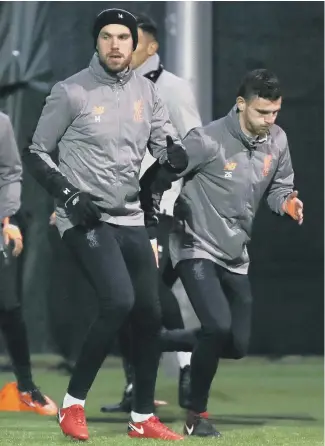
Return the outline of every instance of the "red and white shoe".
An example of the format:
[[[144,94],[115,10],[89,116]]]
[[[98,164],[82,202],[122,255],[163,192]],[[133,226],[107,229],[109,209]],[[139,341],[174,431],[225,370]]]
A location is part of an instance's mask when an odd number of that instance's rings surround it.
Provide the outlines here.
[[[174,432],[162,423],[160,421],[158,417],[152,416],[147,420],[143,422],[137,422],[129,421],[128,428],[128,436],[132,438],[148,438],[166,440],[180,440],[184,439],[184,437]]]
[[[81,405],[73,405],[66,408],[59,409],[58,414],[58,421],[62,431],[64,435],[71,437],[75,439],[83,441],[88,440],[89,436],[86,421],[84,409]]]

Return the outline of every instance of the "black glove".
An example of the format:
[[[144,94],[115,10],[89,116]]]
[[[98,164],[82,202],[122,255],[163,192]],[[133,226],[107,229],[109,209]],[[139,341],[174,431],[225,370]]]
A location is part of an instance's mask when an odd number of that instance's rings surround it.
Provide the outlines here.
[[[188,156],[186,152],[183,148],[183,147],[177,144],[174,144],[172,137],[168,135],[167,137],[166,135],[167,152],[167,156],[168,162],[171,168],[176,172],[181,172],[185,170],[187,168],[188,164]]]
[[[102,199],[90,193],[78,191],[70,192],[69,190],[69,196],[65,202],[64,206],[67,210],[68,213],[74,221],[78,224],[86,226],[92,225],[99,221],[101,217],[101,213],[94,201],[101,201]]]

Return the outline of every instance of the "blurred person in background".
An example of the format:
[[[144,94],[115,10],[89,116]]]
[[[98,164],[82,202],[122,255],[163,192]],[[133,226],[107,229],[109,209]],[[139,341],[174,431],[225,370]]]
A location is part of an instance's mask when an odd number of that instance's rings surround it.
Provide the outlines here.
[[[137,18],[138,32],[138,45],[132,56],[132,66],[136,73],[140,74],[149,79],[156,84],[162,99],[167,108],[172,123],[181,139],[192,129],[202,125],[195,98],[189,82],[172,74],[163,67],[158,52],[159,48],[157,24],[145,14],[138,14]],[[148,190],[145,186],[144,191],[140,196],[142,207],[145,213],[145,222],[149,236],[159,264],[159,295],[162,309],[163,325],[167,330],[184,329],[184,325],[179,304],[171,289],[178,277],[172,266],[169,253],[169,233],[173,225],[173,210],[175,201],[181,189],[181,179],[172,183],[171,189],[165,192],[161,201],[158,219],[159,223],[157,228],[157,217],[151,208],[151,202],[145,197]],[[132,399],[132,380],[133,372],[131,363],[126,354],[128,350],[125,344],[129,342],[127,332],[120,337],[120,342],[126,381],[126,385],[121,402],[114,405],[106,405],[101,408],[101,412],[130,412]],[[179,374],[178,400],[180,407],[186,408],[189,388],[191,352],[178,352],[177,355],[180,369]],[[141,166],[140,176],[156,161],[147,150]],[[156,405],[163,404],[165,402],[156,401]],[[158,250],[161,254],[158,261]]]
[[[21,198],[22,164],[9,117],[0,112],[0,246],[0,326],[12,364],[17,383],[18,394],[21,402],[41,415],[57,415],[57,405],[41,392],[34,383],[31,370],[31,365],[26,326],[23,318],[18,287],[18,258],[23,250],[23,237],[19,227],[24,223],[20,210]]]
[[[54,86],[41,115],[30,147],[25,151],[24,161],[37,181],[57,200],[56,223],[63,241],[75,256],[84,274],[95,288],[98,306],[98,311],[84,341],[58,415],[59,424],[64,434],[76,439],[85,440],[89,438],[84,408],[87,395],[103,362],[123,324],[129,320],[133,334],[132,339],[134,371],[134,395],[127,435],[133,437],[178,440],[184,438],[169,429],[154,415],[154,393],[160,354],[159,347],[159,334],[161,327],[161,314],[158,293],[158,273],[150,241],[144,225],[144,219],[139,200],[139,179],[141,162],[148,147],[163,169],[175,172],[183,171],[187,164],[187,155],[169,119],[168,114],[153,83],[135,73],[130,67],[131,59],[138,42],[137,23],[133,15],[121,9],[108,9],[97,15],[93,28],[95,53],[89,67]],[[54,163],[50,155],[59,147],[59,166]]]
[[[184,429],[184,435],[208,437],[221,436],[208,419],[201,415],[207,408],[211,383],[217,371],[220,358],[240,359],[246,355],[249,343],[252,305],[252,297],[248,275],[249,259],[247,248],[250,241],[254,218],[261,200],[265,198],[272,212],[281,216],[288,216],[299,224],[303,224],[303,203],[297,198],[298,192],[294,190],[294,176],[286,133],[275,122],[282,105],[282,94],[277,76],[263,68],[248,73],[240,86],[235,105],[228,115],[205,126],[190,131],[183,141],[189,157],[189,165],[184,172],[176,176],[161,170],[157,171],[156,181],[172,181],[176,178],[184,177],[184,185],[175,207],[175,217],[178,223],[170,234],[170,251],[172,260],[201,324],[201,333],[192,355],[189,406]],[[153,185],[153,190],[159,188]]]

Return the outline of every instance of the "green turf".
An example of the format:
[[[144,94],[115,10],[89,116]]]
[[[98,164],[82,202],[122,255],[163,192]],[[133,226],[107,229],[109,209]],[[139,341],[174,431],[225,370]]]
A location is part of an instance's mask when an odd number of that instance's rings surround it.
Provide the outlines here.
[[[210,398],[209,411],[223,435],[222,440],[190,438],[184,441],[197,445],[209,446],[217,442],[223,446],[262,446],[266,445],[279,446],[323,446],[323,359],[315,359],[284,363],[250,359],[241,361],[222,363],[219,376],[214,383]],[[98,446],[136,444],[143,440],[129,439],[125,434],[128,416],[119,414],[112,416],[103,415],[98,411],[102,403],[115,403],[120,397],[123,384],[122,374],[119,368],[104,368],[99,374],[87,401],[86,407],[91,438],[87,444]],[[63,436],[54,420],[27,413],[0,413],[0,446],[25,445],[38,446],[75,444]],[[162,370],[158,380],[156,398],[167,400],[170,404],[159,412],[160,418],[177,431],[181,432],[185,413],[177,407],[177,388],[176,379],[166,378]],[[38,385],[53,398],[60,402],[69,378],[36,368],[35,375]],[[1,384],[13,377],[9,374],[0,374]],[[150,445],[161,444],[161,441],[145,440]]]

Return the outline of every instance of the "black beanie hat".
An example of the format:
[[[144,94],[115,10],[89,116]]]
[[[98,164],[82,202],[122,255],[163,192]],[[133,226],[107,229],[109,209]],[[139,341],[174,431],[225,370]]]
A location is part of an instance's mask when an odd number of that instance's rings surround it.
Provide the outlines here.
[[[100,32],[103,27],[110,24],[120,24],[126,26],[130,30],[133,41],[133,51],[136,49],[138,41],[138,30],[136,18],[129,12],[122,9],[113,8],[102,11],[96,18],[93,29],[93,35],[95,48],[97,44],[97,39]]]

